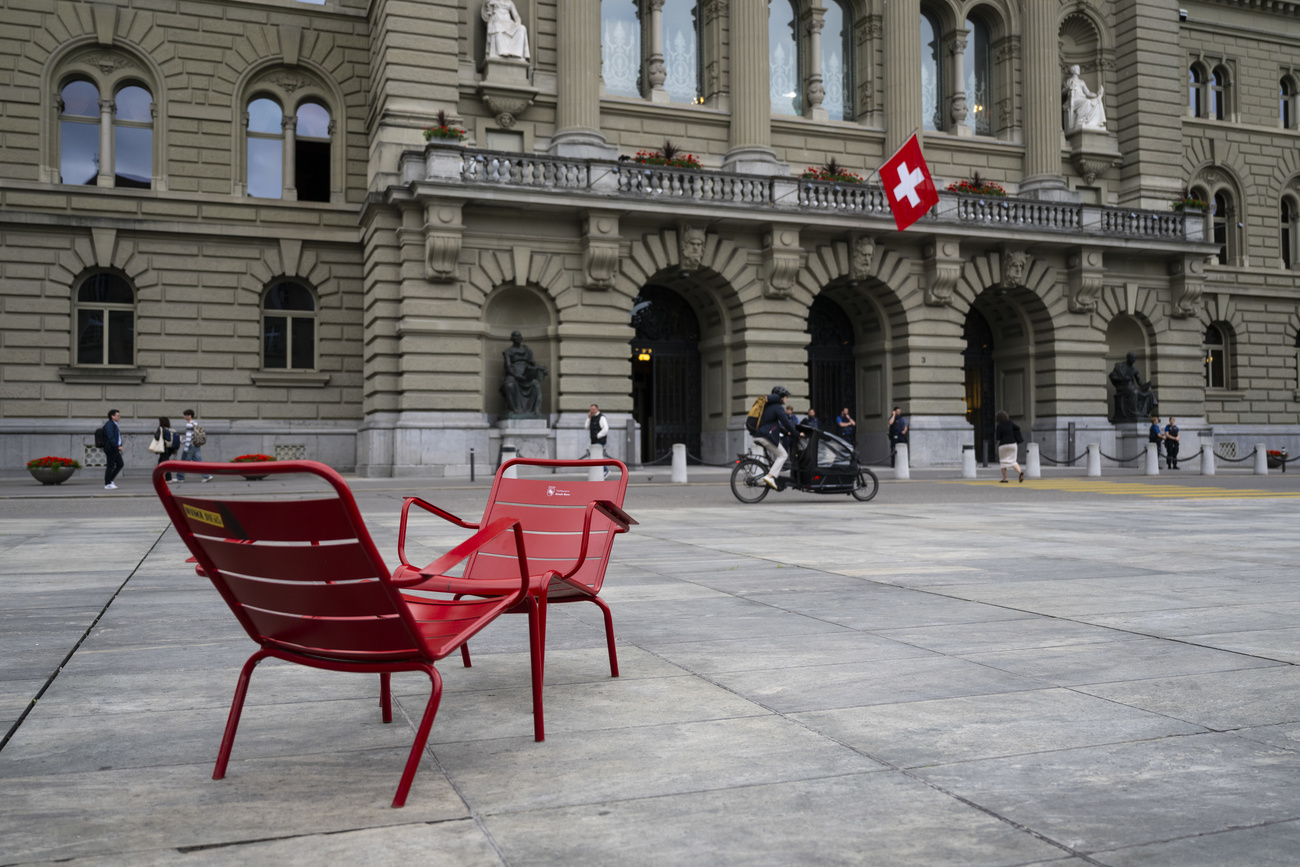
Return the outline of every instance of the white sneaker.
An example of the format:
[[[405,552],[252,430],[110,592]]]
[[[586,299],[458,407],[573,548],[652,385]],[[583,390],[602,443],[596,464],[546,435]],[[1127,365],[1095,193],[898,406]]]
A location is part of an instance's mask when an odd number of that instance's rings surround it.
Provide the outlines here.
[[[110,484],[105,485],[105,490],[116,490],[117,486],[112,483],[108,483]]]
[[[776,480],[770,475],[765,475],[762,480],[764,484],[768,487],[772,489],[777,489],[778,486]]]
[[[208,475],[210,476],[205,476],[202,478],[202,482],[208,482],[212,481],[213,477],[213,476]]]

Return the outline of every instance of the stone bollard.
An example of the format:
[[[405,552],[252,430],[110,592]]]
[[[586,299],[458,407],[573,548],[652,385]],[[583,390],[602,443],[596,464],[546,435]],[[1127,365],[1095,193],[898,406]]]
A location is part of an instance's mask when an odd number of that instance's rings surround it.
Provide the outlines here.
[[[1039,449],[1038,443],[1027,443],[1026,448],[1025,477],[1032,479],[1042,479]]]
[[[503,467],[509,461],[517,457],[517,447],[509,445],[503,445],[501,451],[501,463]],[[504,478],[517,478],[517,467],[512,466],[504,470],[503,475]]]
[[[593,465],[588,468],[588,481],[593,482],[599,482],[603,480],[607,467]],[[589,453],[589,458],[595,460],[600,460],[604,458],[603,445],[598,443],[590,444]]]
[[[901,443],[896,444],[895,468],[895,479],[906,480],[910,479],[909,456],[909,444]]]
[[[1212,439],[1202,437],[1201,440],[1202,445],[1201,460],[1201,475],[1215,475],[1216,471],[1216,464],[1214,450],[1214,443]]]
[[[977,478],[974,445],[962,445],[961,470],[961,477],[964,479],[973,479]]]
[[[1267,446],[1264,442],[1255,444],[1254,461],[1254,475],[1268,475],[1267,456]]]
[[[686,448],[684,444],[676,443],[672,447],[672,462],[671,481],[674,483],[685,483],[688,481],[687,474],[687,465]]]
[[[1160,474],[1159,465],[1160,458],[1159,449],[1159,444],[1149,442],[1146,444],[1145,457],[1145,475],[1152,476],[1156,476]]]
[[[1086,475],[1089,477],[1100,477],[1101,473],[1100,452],[1099,445],[1095,443],[1090,443],[1086,445],[1087,453],[1087,468]]]

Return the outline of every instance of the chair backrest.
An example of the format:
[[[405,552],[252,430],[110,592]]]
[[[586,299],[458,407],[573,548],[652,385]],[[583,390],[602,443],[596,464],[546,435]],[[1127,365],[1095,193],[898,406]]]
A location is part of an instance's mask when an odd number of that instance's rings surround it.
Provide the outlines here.
[[[254,499],[235,496],[179,496],[162,479],[167,470],[209,475],[241,475],[249,470],[236,464],[197,462],[159,464],[154,473],[154,486],[182,539],[255,643],[287,652],[343,661],[378,661],[430,659],[429,648],[399,594],[390,584],[390,573],[369,536],[346,482],[331,468],[309,460],[260,464],[256,472],[278,478],[285,475],[312,482],[313,492],[280,488],[271,496]],[[330,486],[321,493],[320,479]]]
[[[567,573],[579,559],[588,507],[593,500],[607,500],[622,509],[628,480],[627,466],[614,459],[573,461],[519,458],[503,463],[494,480],[480,527],[502,516],[516,517],[522,525],[530,568],[535,575],[553,569],[562,574]],[[593,510],[585,559],[580,569],[569,579],[583,584],[598,593],[603,582],[617,527],[602,513]],[[505,578],[518,576],[513,541],[503,535],[487,545],[468,560],[464,574],[466,578]],[[570,480],[557,481],[553,476],[506,478],[507,468],[531,466],[585,471],[592,466],[602,464],[611,468],[610,478],[602,481]]]

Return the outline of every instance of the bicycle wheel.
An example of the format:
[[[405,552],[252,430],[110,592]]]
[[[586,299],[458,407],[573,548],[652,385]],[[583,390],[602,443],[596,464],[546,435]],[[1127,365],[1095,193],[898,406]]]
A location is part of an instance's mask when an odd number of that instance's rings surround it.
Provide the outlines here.
[[[756,503],[762,500],[770,490],[762,481],[768,470],[767,466],[753,457],[747,457],[738,461],[731,475],[730,485],[734,496],[743,503]]]
[[[869,469],[865,467],[860,467],[859,474],[851,494],[856,499],[863,502],[871,500],[877,494],[879,484],[877,476]]]

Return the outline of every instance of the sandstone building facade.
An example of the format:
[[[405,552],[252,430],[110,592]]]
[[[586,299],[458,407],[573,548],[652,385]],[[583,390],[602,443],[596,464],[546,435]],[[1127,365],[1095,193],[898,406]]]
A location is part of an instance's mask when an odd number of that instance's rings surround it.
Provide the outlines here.
[[[754,396],[781,382],[825,417],[849,406],[868,457],[881,456],[889,407],[902,405],[911,421],[914,464],[957,464],[963,444],[982,446],[995,408],[1005,408],[1053,456],[1093,440],[1114,456],[1134,453],[1136,429],[1113,423],[1107,371],[1131,349],[1159,394],[1161,414],[1179,417],[1186,455],[1209,435],[1221,446],[1300,446],[1300,3],[1224,0],[514,0],[530,46],[527,59],[488,57],[481,0],[212,0],[208,2],[0,0],[0,269],[0,454],[10,469],[44,453],[81,457],[108,407],[121,409],[138,465],[157,418],[193,406],[208,423],[210,460],[252,451],[315,458],[369,475],[462,475],[493,463],[503,442],[568,458],[584,450],[586,407],[596,401],[612,420],[611,453],[653,461],[674,441],[717,463],[744,447],[742,419]],[[940,188],[978,175],[1011,195],[944,193],[934,212],[905,232],[896,231],[879,185],[803,179],[805,168],[835,163],[865,177],[916,129]],[[546,368],[540,427],[509,425],[499,388],[503,350],[517,329]],[[1073,65],[1104,110],[1105,128],[1070,128],[1061,88]],[[701,169],[650,166],[627,159],[668,140],[699,158]],[[467,135],[464,142],[423,139],[440,109]],[[1186,197],[1208,208],[1171,209]]]

